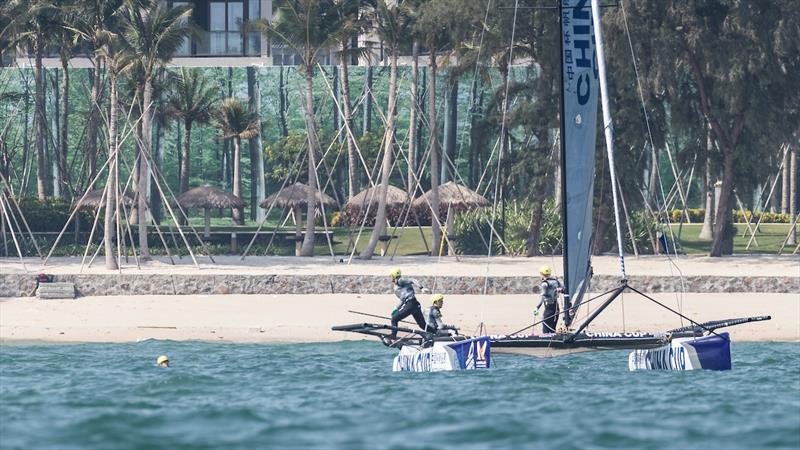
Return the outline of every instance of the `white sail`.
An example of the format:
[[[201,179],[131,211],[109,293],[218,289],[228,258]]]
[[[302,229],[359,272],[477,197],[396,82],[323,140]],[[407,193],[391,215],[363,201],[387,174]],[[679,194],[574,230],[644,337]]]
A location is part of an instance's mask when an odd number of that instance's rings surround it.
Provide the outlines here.
[[[561,16],[562,78],[563,85],[562,96],[562,174],[564,253],[564,276],[566,290],[564,300],[565,323],[569,326],[574,311],[569,307],[579,305],[591,279],[590,249],[592,238],[592,218],[597,108],[599,87],[592,15],[589,0],[562,0]]]

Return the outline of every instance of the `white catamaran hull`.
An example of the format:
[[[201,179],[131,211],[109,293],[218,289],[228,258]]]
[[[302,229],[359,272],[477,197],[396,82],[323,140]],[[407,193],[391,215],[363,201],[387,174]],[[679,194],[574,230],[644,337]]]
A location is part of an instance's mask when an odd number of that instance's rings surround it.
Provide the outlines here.
[[[730,340],[728,333],[722,333],[696,338],[680,338],[674,339],[668,344],[654,349],[636,350],[629,354],[629,367],[630,371],[639,370],[671,370],[680,371],[705,369],[706,370],[731,370]]]
[[[417,372],[430,372],[477,369],[490,367],[491,344],[488,337],[479,337],[456,342],[435,342],[432,346],[424,348],[413,345],[406,345],[402,347],[398,355],[394,358],[393,371],[398,372],[402,371]]]

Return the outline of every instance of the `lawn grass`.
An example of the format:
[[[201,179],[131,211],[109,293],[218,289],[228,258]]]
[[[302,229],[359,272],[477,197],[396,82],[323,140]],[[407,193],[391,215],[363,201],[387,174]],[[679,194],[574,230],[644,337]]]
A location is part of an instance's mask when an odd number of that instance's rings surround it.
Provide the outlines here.
[[[755,241],[747,248],[750,235],[741,236],[746,229],[746,224],[735,224],[736,234],[734,241],[734,254],[776,254],[784,240],[789,229],[789,224],[761,224]],[[420,227],[428,245],[427,249],[419,227],[412,226],[395,230],[398,238],[392,240],[388,251],[389,255],[394,253],[400,256],[429,254],[431,227]],[[676,238],[680,233],[679,244],[679,252],[687,254],[701,255],[710,253],[711,242],[698,239],[702,224],[673,224],[672,228]],[[355,240],[359,228],[350,229],[336,226],[333,230],[333,250],[336,255],[350,254],[350,239]],[[254,231],[257,227],[257,223],[248,221],[245,226],[238,227],[233,225],[229,217],[214,217],[211,222],[213,231],[221,232],[240,231]],[[372,229],[365,226],[356,247],[355,256],[367,245]],[[316,255],[330,254],[330,250],[325,239],[317,239],[315,250]],[[268,234],[274,230],[278,220],[277,216],[268,220],[262,228],[261,233]],[[276,241],[283,249],[279,254],[293,254],[293,245],[286,242]],[[202,233],[203,217],[191,217],[189,222]],[[290,232],[294,230],[293,224],[287,222],[287,226],[278,228],[283,232]],[[784,249],[783,254],[790,254],[795,248],[788,246]],[[392,234],[393,229],[389,228],[388,234]]]
[[[777,254],[789,230],[789,224],[761,224],[756,235],[756,241],[751,244],[749,250],[747,246],[751,236],[748,232],[743,238],[743,234],[747,229],[746,224],[735,224],[736,234],[734,241],[734,254]],[[680,251],[687,254],[709,254],[711,247],[711,241],[705,241],[697,239],[703,224],[685,224],[681,227],[673,223],[672,229],[677,238],[680,227]],[[790,253],[795,249],[788,246],[784,248],[784,253]],[[755,228],[753,223],[750,228]]]

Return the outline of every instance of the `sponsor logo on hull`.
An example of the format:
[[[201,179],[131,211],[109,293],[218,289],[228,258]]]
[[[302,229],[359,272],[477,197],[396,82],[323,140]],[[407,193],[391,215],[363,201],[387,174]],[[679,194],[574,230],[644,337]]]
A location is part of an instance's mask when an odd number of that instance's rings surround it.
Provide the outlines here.
[[[491,343],[488,337],[480,337],[463,341],[448,343],[437,342],[432,347],[422,348],[411,346],[404,346],[394,360],[393,365],[393,371],[426,372],[432,372],[466,369],[490,368]]]

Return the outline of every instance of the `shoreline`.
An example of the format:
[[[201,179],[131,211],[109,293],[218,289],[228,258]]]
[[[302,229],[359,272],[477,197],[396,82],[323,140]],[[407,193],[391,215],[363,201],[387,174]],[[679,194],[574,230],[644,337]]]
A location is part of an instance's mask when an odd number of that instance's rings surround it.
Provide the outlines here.
[[[537,292],[539,283],[538,270],[541,265],[550,265],[559,276],[561,257],[516,258],[512,257],[494,257],[490,260],[484,257],[436,258],[417,256],[391,259],[355,260],[350,264],[323,257],[308,258],[286,257],[252,257],[243,261],[238,257],[217,258],[217,264],[201,261],[196,267],[187,257],[173,265],[162,258],[144,264],[140,267],[126,266],[118,271],[110,271],[97,266],[82,269],[78,258],[55,258],[45,267],[40,259],[30,259],[26,262],[27,274],[19,263],[8,259],[0,260],[0,297],[21,297],[33,295],[36,288],[35,274],[40,272],[53,275],[54,281],[74,283],[78,296],[117,295],[311,294],[384,294],[390,291],[386,276],[392,267],[400,267],[404,275],[418,278],[423,284],[445,294],[529,294]],[[628,259],[626,274],[631,285],[646,292],[741,293],[800,293],[800,256],[772,256],[716,258],[702,257],[681,257],[673,261],[661,255]],[[598,292],[617,287],[620,279],[618,258],[611,256],[594,257],[592,288]]]
[[[39,341],[49,343],[97,343],[134,342],[151,339],[237,343],[315,343],[372,339],[361,335],[332,331],[330,326],[353,323],[387,321],[350,313],[348,310],[386,316],[396,304],[392,295],[242,295],[85,297],[77,300],[41,300],[21,298],[0,301],[0,343]],[[686,316],[698,322],[748,316],[771,315],[773,320],[728,328],[734,341],[800,341],[800,298],[795,294],[762,294],[755,298],[750,294],[652,294],[655,299],[672,308],[681,309]],[[489,334],[507,334],[532,324],[532,311],[537,299],[534,295],[447,295],[443,309],[444,321],[458,326],[464,334],[475,334],[483,321]],[[684,325],[679,318],[657,305],[633,294],[625,294],[606,309],[589,328],[593,331],[664,331]],[[595,305],[589,304],[581,309],[578,321],[587,316]],[[420,298],[424,307],[427,299]]]

